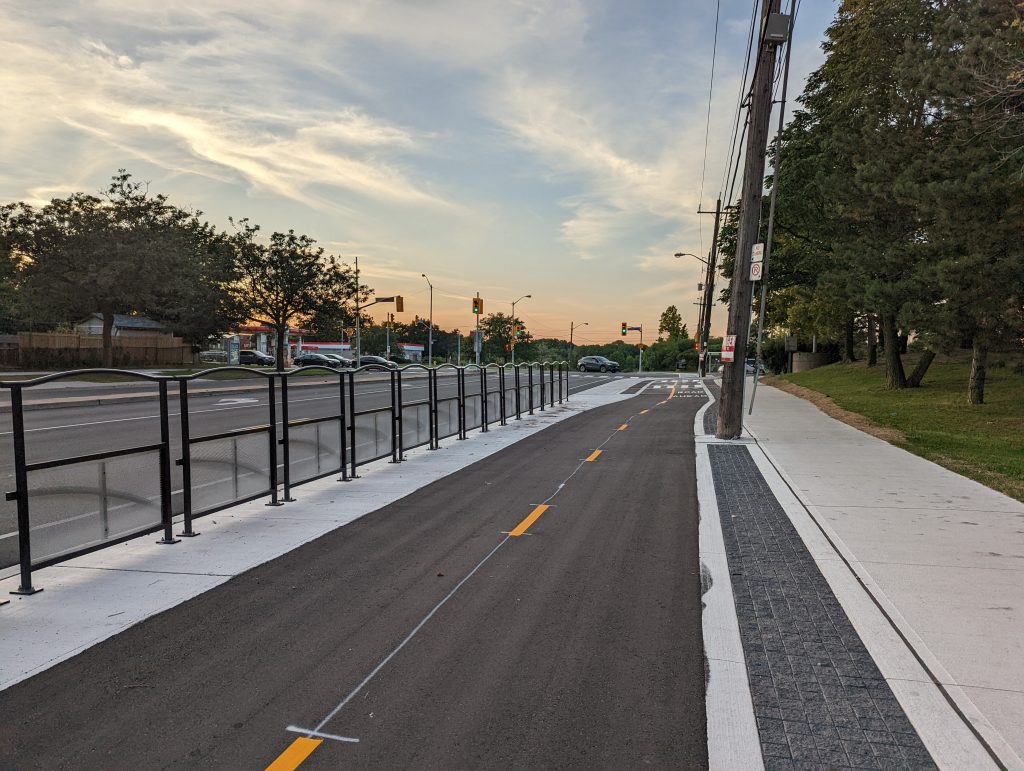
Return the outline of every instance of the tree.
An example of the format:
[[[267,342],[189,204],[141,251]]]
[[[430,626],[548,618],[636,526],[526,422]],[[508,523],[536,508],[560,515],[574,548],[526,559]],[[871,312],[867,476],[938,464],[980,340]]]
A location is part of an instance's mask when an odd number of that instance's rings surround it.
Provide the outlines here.
[[[272,233],[267,244],[255,240],[260,228],[242,219],[232,239],[240,272],[240,279],[234,288],[235,296],[250,318],[272,327],[276,333],[278,371],[284,371],[287,348],[287,332],[292,319],[313,313],[323,306],[325,296],[333,288],[330,283],[333,276],[329,271],[330,261],[324,260],[323,248],[316,248],[314,239],[304,235],[296,235],[293,230]]]
[[[20,258],[16,248],[16,234],[17,222],[21,209],[16,203],[0,207],[0,334],[10,334],[17,331],[17,308],[19,296],[18,270],[20,263]]]
[[[661,315],[659,322],[658,332],[659,336],[664,335],[670,339],[675,339],[686,335],[685,327],[682,321],[680,313],[675,305],[670,305]]]
[[[324,262],[322,277],[322,290],[316,295],[314,307],[303,315],[301,322],[319,340],[342,340],[354,330],[355,320],[356,276],[354,268],[333,256],[329,256]],[[360,285],[359,290],[361,304],[368,302],[372,292],[366,285]],[[371,325],[367,317],[367,326]]]
[[[519,319],[499,312],[487,315],[480,320],[480,326],[484,333],[486,344],[483,358],[494,360],[503,359],[510,354],[514,333],[514,325],[523,323]],[[527,331],[524,337],[520,339],[520,344],[529,342],[532,338]]]
[[[101,196],[76,193],[64,199],[55,199],[38,211],[22,204],[13,233],[14,247],[23,257],[19,272],[24,289],[24,302],[49,319],[72,323],[88,313],[99,312],[103,321],[103,366],[112,367],[112,332],[115,314],[172,312],[203,288],[195,284],[205,273],[195,268],[194,257],[205,252],[204,242],[209,240],[209,228],[198,223],[197,216],[171,205],[165,195],[150,195],[144,184],[131,181],[131,175],[121,169]]]

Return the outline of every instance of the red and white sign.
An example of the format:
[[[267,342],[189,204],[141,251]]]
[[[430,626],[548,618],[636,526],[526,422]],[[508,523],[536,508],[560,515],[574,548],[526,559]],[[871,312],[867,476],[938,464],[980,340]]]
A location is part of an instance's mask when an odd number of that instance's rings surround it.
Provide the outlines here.
[[[764,252],[764,243],[757,243],[752,246],[751,255],[751,261],[754,263],[758,263],[763,260]]]
[[[723,339],[721,358],[722,362],[734,362],[735,358],[736,335],[726,335]]]
[[[750,281],[757,281],[761,280],[763,273],[763,262],[753,262],[750,266]]]

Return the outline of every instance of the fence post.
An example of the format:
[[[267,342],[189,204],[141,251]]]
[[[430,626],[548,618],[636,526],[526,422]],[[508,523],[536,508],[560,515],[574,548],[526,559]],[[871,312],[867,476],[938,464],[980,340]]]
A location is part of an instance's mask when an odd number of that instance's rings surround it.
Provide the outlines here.
[[[565,400],[569,402],[571,391],[571,384],[569,370],[569,364],[567,361],[564,366],[565,390]]]
[[[541,362],[538,366],[539,379],[540,407],[540,411],[545,411],[545,389],[544,368],[544,364]]]
[[[351,443],[351,464],[350,479],[355,479],[359,478],[357,471],[356,429],[356,422],[354,376],[354,370],[348,373],[349,383],[349,417],[350,421],[349,428],[349,432]]]
[[[271,495],[271,501],[265,505],[270,506],[280,506],[284,504],[278,499],[278,484],[277,451],[278,442],[277,435],[276,400],[276,393],[274,383],[275,375],[269,375],[268,380],[269,414],[269,456]]]
[[[16,385],[11,387],[12,408],[12,421],[16,488],[13,498],[17,503],[17,513],[19,542],[20,586],[10,594],[18,595],[31,595],[43,590],[32,586],[31,573],[31,543],[27,472],[27,459],[25,441],[22,390],[21,386]],[[7,499],[12,500],[12,493],[8,493]]]
[[[506,404],[505,381],[505,369],[503,365],[499,372],[499,390],[500,394],[499,401],[501,417],[500,421],[500,425],[504,426],[507,425],[506,418]]]
[[[488,432],[488,402],[486,370],[481,368],[478,374],[480,375],[481,421],[481,428],[482,432]]]
[[[295,502],[290,493],[290,451],[289,428],[288,381],[288,374],[282,374],[281,381],[282,432],[279,443],[283,449],[282,453],[283,457],[283,481],[284,487],[283,502]]]
[[[391,383],[392,437],[392,458],[391,463],[398,463],[402,461],[402,425],[401,372],[396,369],[389,370]]]
[[[181,537],[193,537],[200,534],[193,530],[192,517],[191,460],[189,413],[188,406],[188,380],[182,379],[178,381],[179,393],[181,451],[182,455],[178,462],[182,469],[182,478],[183,516],[184,530],[177,535]]]
[[[436,376],[437,372],[436,368],[431,368],[427,370],[428,380],[428,395],[429,429],[430,437],[429,450],[439,450],[438,408],[437,387]]]
[[[533,364],[528,365],[528,406],[530,415],[534,415],[534,404],[533,373]]]
[[[339,411],[340,463],[342,476],[339,481],[348,481],[347,454],[346,419],[345,378],[345,373],[339,372]]]
[[[466,440],[465,388],[465,369],[461,367],[457,369],[457,386],[458,404],[459,426],[459,440]]]
[[[515,401],[516,419],[521,421],[521,405],[520,382],[520,365],[515,365],[514,370],[515,396]]]
[[[563,367],[560,361],[557,366],[558,366],[558,382],[559,404],[563,404],[563,381],[562,374]]]
[[[166,379],[161,379],[158,384],[159,390],[159,400],[160,448],[159,452],[161,516],[164,532],[163,538],[158,541],[159,544],[173,544],[181,541],[173,536],[173,530],[171,496],[171,472],[168,391]]]

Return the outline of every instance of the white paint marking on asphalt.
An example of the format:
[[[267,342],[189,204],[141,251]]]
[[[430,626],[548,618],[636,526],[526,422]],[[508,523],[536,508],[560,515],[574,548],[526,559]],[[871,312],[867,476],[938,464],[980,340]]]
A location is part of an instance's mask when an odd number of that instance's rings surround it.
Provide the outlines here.
[[[506,536],[465,576],[459,582],[413,629],[366,677],[362,682],[358,685],[315,727],[314,731],[318,732],[350,702],[419,632],[429,621],[488,560],[503,546],[509,541],[510,536]]]
[[[287,726],[286,731],[304,734],[308,737],[315,737],[349,743],[359,743],[359,738],[345,737],[337,735],[325,733],[315,730],[308,729],[295,726]]]
[[[225,398],[218,400],[217,405],[237,405],[258,403],[260,399],[254,398],[243,398]]]

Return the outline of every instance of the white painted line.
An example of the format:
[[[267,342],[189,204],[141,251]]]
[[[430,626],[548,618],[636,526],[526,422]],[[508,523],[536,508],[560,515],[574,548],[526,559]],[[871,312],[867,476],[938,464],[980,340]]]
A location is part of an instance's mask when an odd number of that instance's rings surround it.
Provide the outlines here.
[[[325,733],[318,731],[290,725],[286,727],[286,731],[302,734],[310,738],[315,737],[349,743],[359,743],[359,738],[347,737]]]

